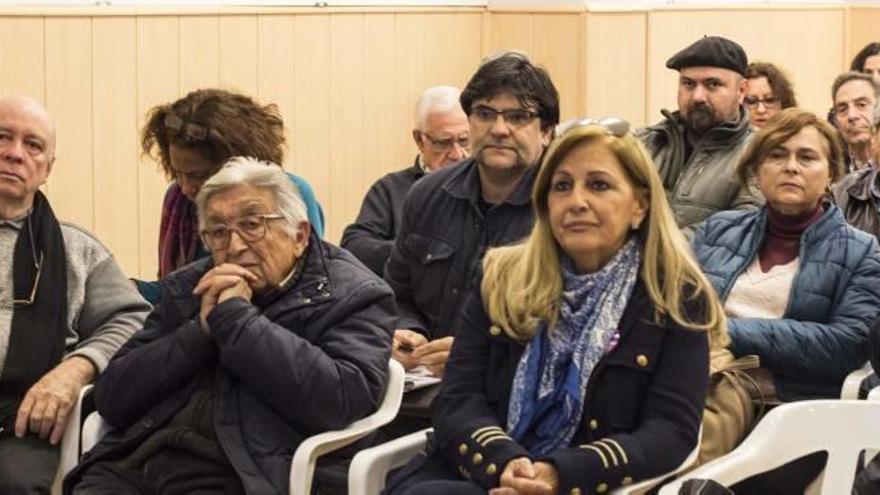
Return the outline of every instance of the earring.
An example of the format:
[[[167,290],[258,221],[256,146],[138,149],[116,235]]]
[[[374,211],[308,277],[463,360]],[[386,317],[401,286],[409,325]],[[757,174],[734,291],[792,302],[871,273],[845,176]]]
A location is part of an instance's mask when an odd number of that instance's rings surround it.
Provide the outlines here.
[[[631,223],[631,229],[634,230],[638,230],[640,226],[641,222],[640,220],[636,220]]]

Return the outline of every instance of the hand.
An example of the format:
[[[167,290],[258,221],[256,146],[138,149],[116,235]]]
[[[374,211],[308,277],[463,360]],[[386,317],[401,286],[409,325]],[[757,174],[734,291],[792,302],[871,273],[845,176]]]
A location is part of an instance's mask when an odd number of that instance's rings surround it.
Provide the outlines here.
[[[216,305],[234,297],[242,297],[250,302],[252,295],[250,284],[256,282],[256,276],[249,271],[237,265],[226,263],[214,268],[205,273],[193,291],[193,294],[201,296],[200,321],[202,330],[207,334],[209,333],[207,317]]]
[[[427,344],[420,346],[413,351],[412,357],[418,360],[418,364],[426,366],[434,376],[442,378],[445,371],[445,365],[448,360],[453,341],[453,337],[449,336],[429,342]]]
[[[63,361],[53,369],[47,373],[27,391],[17,412],[15,424],[15,435],[21,439],[29,430],[43,439],[48,438],[51,445],[56,445],[60,442],[67,424],[67,419],[71,409],[76,404],[80,389],[94,379],[96,370],[91,361],[78,355]]]
[[[519,457],[508,462],[500,478],[499,487],[490,490],[489,495],[555,495],[558,488],[558,481],[556,486],[552,486],[547,480],[550,476],[547,472],[547,465],[555,477],[556,472],[554,467],[546,463],[534,463],[526,457]]]
[[[396,329],[393,337],[392,350],[392,357],[403,365],[406,371],[418,366],[418,359],[413,356],[414,351],[428,342],[424,336],[414,331],[407,329]]]

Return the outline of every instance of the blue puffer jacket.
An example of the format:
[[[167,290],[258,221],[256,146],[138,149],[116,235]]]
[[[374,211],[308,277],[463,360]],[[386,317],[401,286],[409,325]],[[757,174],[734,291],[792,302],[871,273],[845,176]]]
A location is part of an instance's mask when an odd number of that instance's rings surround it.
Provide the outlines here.
[[[800,246],[798,271],[795,276],[783,319],[732,318],[727,322],[733,355],[758,354],[763,367],[773,371],[779,396],[783,401],[837,397],[846,375],[864,364],[868,357],[867,346],[869,327],[880,311],[880,252],[875,238],[848,225],[838,207],[829,204],[823,216],[803,233]],[[756,211],[725,211],[712,216],[697,231],[693,243],[698,261],[722,300],[726,300],[737,278],[755,259],[765,237],[767,216],[766,207]]]

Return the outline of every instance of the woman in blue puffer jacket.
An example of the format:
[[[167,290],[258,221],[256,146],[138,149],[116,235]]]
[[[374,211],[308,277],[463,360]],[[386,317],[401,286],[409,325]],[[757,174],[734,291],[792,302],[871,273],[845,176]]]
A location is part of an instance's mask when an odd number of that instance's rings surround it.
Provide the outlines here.
[[[843,154],[835,129],[811,113],[796,109],[785,109],[756,135],[738,167],[739,180],[755,180],[767,203],[758,211],[725,211],[712,216],[697,231],[693,243],[699,263],[721,297],[727,314],[732,353],[737,356],[757,354],[762,365],[757,376],[768,403],[805,399],[837,397],[846,375],[866,363],[869,327],[880,311],[880,255],[876,238],[848,225],[839,209],[827,200],[828,186],[843,174]]]

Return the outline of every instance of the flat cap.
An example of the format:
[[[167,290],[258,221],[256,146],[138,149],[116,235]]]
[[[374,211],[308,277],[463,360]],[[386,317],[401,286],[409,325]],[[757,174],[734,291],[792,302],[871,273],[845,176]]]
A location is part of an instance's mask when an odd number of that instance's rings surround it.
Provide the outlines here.
[[[701,66],[719,67],[731,70],[745,76],[748,63],[746,54],[742,47],[734,41],[718,36],[706,36],[672,56],[666,63],[666,67],[679,71],[683,68]]]

